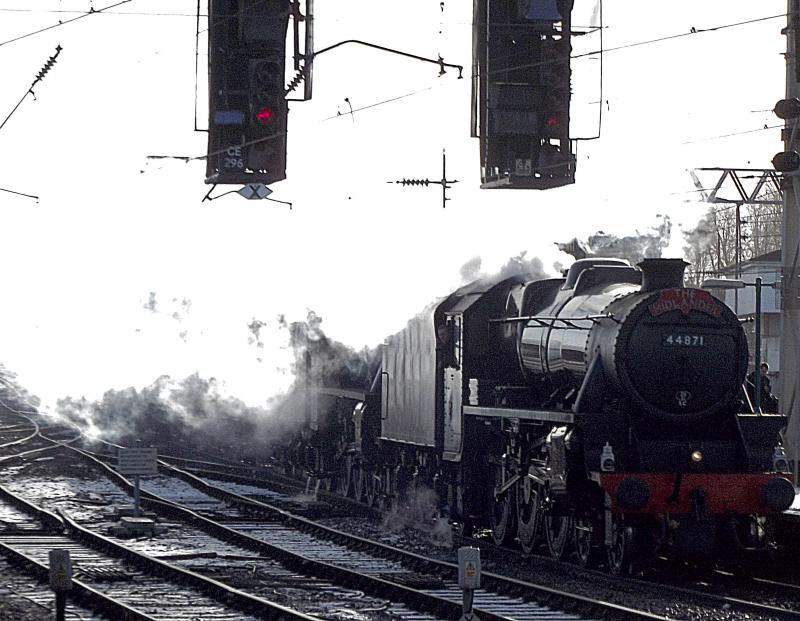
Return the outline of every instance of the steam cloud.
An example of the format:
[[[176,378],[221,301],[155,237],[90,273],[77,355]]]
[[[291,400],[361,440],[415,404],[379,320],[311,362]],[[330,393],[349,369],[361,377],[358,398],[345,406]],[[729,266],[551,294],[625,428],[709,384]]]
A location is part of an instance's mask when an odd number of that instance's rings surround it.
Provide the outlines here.
[[[179,444],[188,449],[226,452],[229,458],[262,460],[270,446],[295,430],[304,422],[307,388],[320,385],[367,390],[377,367],[377,350],[357,351],[327,337],[321,327],[322,319],[310,310],[305,322],[289,322],[282,316],[277,319],[276,325],[287,334],[294,361],[287,371],[294,374],[296,380],[290,390],[258,407],[249,406],[237,398],[224,395],[215,378],[205,379],[196,374],[180,380],[164,375],[140,391],[132,387],[108,391],[96,402],[68,397],[57,401],[57,413],[92,435],[130,445],[140,440],[147,445]],[[246,325],[250,334],[248,342],[262,348],[261,331],[268,323],[255,318]]]
[[[159,308],[159,303],[157,299],[157,293],[150,291],[147,300],[142,304],[142,308],[149,311],[154,314],[166,314],[178,323],[182,323],[190,313],[192,304],[191,300],[187,298],[180,299],[176,298],[171,298],[172,312],[162,312]],[[189,332],[184,329],[179,332],[178,336],[186,343]]]
[[[697,225],[693,230],[683,231],[683,235],[685,243],[684,250],[687,256],[691,257],[700,256],[709,249],[716,240],[717,228],[714,222],[714,216],[713,209],[709,209],[707,213],[699,220]]]
[[[436,492],[426,487],[416,487],[408,490],[400,503],[384,515],[381,526],[383,530],[397,533],[409,528],[427,533],[432,544],[438,547],[450,548],[453,544],[452,530],[447,519],[440,516],[438,508],[439,504]]]
[[[470,259],[461,266],[460,271],[462,283],[466,283],[483,278],[503,279],[515,276],[521,276],[529,280],[549,278],[544,270],[542,261],[536,257],[526,259],[527,251],[522,251],[517,255],[509,258],[495,275],[491,275],[481,272],[482,259],[477,256]]]
[[[7,408],[14,411],[31,413],[40,405],[40,401],[37,396],[32,395],[23,387],[18,383],[16,374],[0,362],[0,406]]]
[[[215,378],[204,379],[195,374],[179,381],[167,376],[160,376],[153,384],[140,390],[131,387],[120,390],[108,390],[97,403],[69,397],[57,401],[57,413],[80,427],[90,435],[101,434],[103,438],[132,446],[138,439],[147,445],[163,445],[165,440],[184,445],[187,449],[206,450],[232,449],[247,439],[252,442],[263,438],[265,430],[261,424],[267,417],[267,409],[258,407],[250,407],[235,398],[221,395]],[[239,449],[230,457],[240,457]]]
[[[279,324],[289,332],[289,343],[294,353],[294,364],[292,370],[296,378],[296,385],[335,386],[345,388],[368,390],[379,363],[379,350],[366,348],[358,352],[348,346],[329,338],[321,329],[322,318],[313,311],[309,311],[305,322],[287,323],[284,317],[279,317]]]
[[[668,215],[663,215],[660,224],[651,228],[649,233],[642,234],[637,231],[635,235],[620,237],[600,231],[589,237],[585,242],[575,238],[565,243],[557,243],[558,249],[578,259],[593,257],[613,257],[627,259],[631,264],[635,265],[645,258],[660,258],[663,250],[670,244],[672,224]]]
[[[158,446],[168,441],[189,449],[227,452],[230,458],[263,460],[268,447],[285,439],[305,422],[309,388],[324,386],[369,391],[380,364],[379,348],[358,351],[329,337],[322,328],[323,320],[317,313],[309,310],[305,320],[291,322],[283,315],[269,321],[254,317],[244,324],[247,343],[258,351],[258,360],[263,361],[265,349],[272,340],[265,330],[276,328],[283,333],[285,345],[291,353],[291,362],[282,371],[294,376],[294,383],[287,391],[258,406],[250,406],[235,397],[228,396],[215,378],[205,378],[196,373],[180,380],[163,374],[150,385],[140,389],[132,387],[108,390],[99,401],[70,397],[59,399],[55,412],[89,432],[123,444],[132,445],[137,441]],[[525,251],[507,260],[495,276],[499,278],[521,275],[531,279],[546,277],[539,258],[527,258]],[[167,316],[180,323],[191,311],[191,300],[175,298],[163,305],[155,292],[150,292],[142,307],[149,312]],[[483,277],[480,257],[475,257],[461,269],[462,277]]]

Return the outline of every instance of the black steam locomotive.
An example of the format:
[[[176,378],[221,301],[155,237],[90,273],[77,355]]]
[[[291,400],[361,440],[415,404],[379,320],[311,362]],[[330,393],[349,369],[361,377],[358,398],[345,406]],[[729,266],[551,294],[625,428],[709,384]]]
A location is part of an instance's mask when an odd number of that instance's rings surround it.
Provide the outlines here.
[[[520,277],[484,280],[462,287],[411,320],[403,331],[387,339],[371,390],[319,387],[303,433],[297,437],[289,460],[339,492],[376,505],[397,499],[409,485],[428,485],[437,492],[444,512],[465,531],[489,527],[497,544],[517,543],[528,552],[545,545],[556,559],[570,552],[584,565],[604,551],[608,569],[618,574],[664,550],[694,559],[738,559],[743,551],[770,549],[770,515],[787,509],[795,498],[778,432],[787,422],[782,415],[753,413],[742,387],[748,364],[747,340],[735,314],[705,291],[682,286],[686,263],[679,259],[645,259],[636,269],[624,260],[595,258],[576,261],[564,278],[528,281]]]

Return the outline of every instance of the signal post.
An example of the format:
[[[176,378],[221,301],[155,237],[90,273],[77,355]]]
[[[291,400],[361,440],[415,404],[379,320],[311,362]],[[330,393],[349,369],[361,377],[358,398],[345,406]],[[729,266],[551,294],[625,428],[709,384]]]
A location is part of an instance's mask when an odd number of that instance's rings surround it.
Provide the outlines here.
[[[288,106],[285,84],[285,51],[291,0],[209,0],[209,118],[206,184],[244,184],[253,183],[270,184],[286,178],[286,161]]]

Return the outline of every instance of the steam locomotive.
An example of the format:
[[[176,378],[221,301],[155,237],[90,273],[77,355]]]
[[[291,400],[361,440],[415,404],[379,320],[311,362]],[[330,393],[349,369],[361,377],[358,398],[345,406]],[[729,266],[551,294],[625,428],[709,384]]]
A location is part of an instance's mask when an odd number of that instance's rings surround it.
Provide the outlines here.
[[[496,543],[519,545],[527,553],[543,547],[557,560],[570,553],[582,566],[603,559],[609,571],[619,575],[663,552],[692,560],[723,559],[737,562],[746,552],[771,549],[770,517],[790,507],[795,495],[779,433],[787,422],[782,415],[754,413],[742,388],[748,364],[747,339],[735,314],[706,291],[683,286],[684,260],[647,258],[636,267],[621,259],[592,258],[575,261],[564,278],[527,281],[519,276],[481,280],[461,288],[429,307],[383,344],[381,364],[368,391],[335,386],[317,387],[303,432],[297,436],[286,460],[341,493],[375,505],[395,501],[410,487],[427,484],[437,492],[442,511],[465,532],[489,528]]]

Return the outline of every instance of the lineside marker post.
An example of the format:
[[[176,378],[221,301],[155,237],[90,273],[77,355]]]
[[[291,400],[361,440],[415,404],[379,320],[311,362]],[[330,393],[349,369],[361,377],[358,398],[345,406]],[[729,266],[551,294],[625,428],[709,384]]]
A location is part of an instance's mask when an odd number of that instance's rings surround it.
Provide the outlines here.
[[[134,517],[136,518],[141,517],[140,496],[140,474],[137,470],[134,477]],[[137,439],[136,444],[136,448],[141,448],[141,441]]]
[[[480,549],[472,547],[462,547],[458,549],[458,565],[459,569],[458,574],[459,587],[463,589],[462,610],[462,616],[459,621],[480,621],[473,611],[474,590],[480,587],[481,570]]]
[[[140,476],[145,475],[153,475],[158,474],[157,457],[157,448],[138,446],[135,448],[120,448],[118,456],[118,469],[121,474],[134,477],[134,517],[140,517],[141,513],[140,506]]]
[[[49,583],[51,588],[55,593],[56,617],[56,621],[65,621],[65,613],[67,592],[72,588],[72,568],[69,550],[65,549],[55,549],[49,551],[48,555],[49,559]]]

